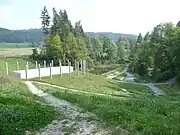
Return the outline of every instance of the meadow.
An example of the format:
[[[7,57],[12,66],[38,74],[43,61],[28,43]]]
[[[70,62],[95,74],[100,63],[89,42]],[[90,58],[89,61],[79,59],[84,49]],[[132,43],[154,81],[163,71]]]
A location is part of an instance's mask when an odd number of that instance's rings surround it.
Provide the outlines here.
[[[113,132],[114,135],[124,134],[139,135],[180,135],[180,124],[179,120],[180,112],[180,104],[179,100],[176,102],[171,102],[171,94],[167,94],[166,96],[162,96],[157,97],[150,94],[152,92],[142,89],[142,92],[139,91],[139,84],[138,87],[130,86],[127,84],[123,84],[130,93],[136,93],[140,96],[135,96],[135,94],[129,94],[129,98],[125,97],[121,99],[110,97],[96,96],[89,94],[84,94],[76,92],[60,89],[42,85],[36,84],[37,87],[46,92],[50,93],[58,98],[66,100],[82,108],[97,115],[100,119],[102,123],[105,123],[106,128],[110,128]],[[119,89],[123,85],[119,84]],[[144,94],[145,90],[149,94]],[[113,90],[119,90],[117,88]]]
[[[15,56],[13,57],[22,56],[28,56],[32,54],[33,53],[32,49],[34,48],[0,48],[0,57],[11,57]]]
[[[57,97],[68,101],[96,115],[102,123],[105,123],[105,128],[111,129],[114,135],[124,134],[141,135],[180,135],[180,124],[179,120],[180,112],[180,104],[179,100],[180,94],[178,86],[162,85],[156,85],[165,92],[165,96],[154,96],[152,91],[146,86],[138,84],[121,83],[114,80],[110,80],[106,78],[106,75],[99,75],[88,73],[84,74],[80,71],[78,77],[75,71],[70,77],[69,74],[65,74],[61,77],[59,76],[47,77],[43,77],[41,81],[37,78],[32,81],[39,81],[78,90],[105,94],[110,96],[108,97],[89,94],[84,94],[80,92],[75,92],[51,87],[34,83],[38,88]],[[4,57],[0,59],[0,118],[3,122],[0,122],[0,134],[22,134],[26,131],[35,132],[49,123],[56,118],[57,114],[56,110],[44,103],[44,101],[31,94],[23,83],[19,80],[12,77],[12,73],[16,68],[16,61],[19,61],[20,65],[20,69],[24,69],[24,66],[28,57],[20,56],[22,57]],[[9,66],[9,76],[4,75],[5,71],[5,62],[8,62]],[[34,69],[35,65],[29,61],[29,67]],[[127,75],[123,74],[116,77],[117,80]],[[119,98],[112,98],[117,97]]]

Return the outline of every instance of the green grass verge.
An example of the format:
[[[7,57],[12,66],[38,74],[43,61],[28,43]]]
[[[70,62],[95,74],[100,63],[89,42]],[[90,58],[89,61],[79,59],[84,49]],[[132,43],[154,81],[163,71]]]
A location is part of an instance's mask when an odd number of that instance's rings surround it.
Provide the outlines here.
[[[9,75],[12,75],[14,70],[15,72],[17,68],[17,61],[19,62],[19,66],[20,70],[24,70],[26,62],[28,59],[28,57],[8,57],[4,58],[0,58],[0,73],[6,73],[6,61],[8,64]],[[35,68],[35,65],[33,63],[29,62],[29,68]]]
[[[90,112],[96,114],[100,119],[100,120],[106,124],[107,128],[112,128],[113,133],[117,135],[121,134],[121,128],[128,130],[129,134],[136,135],[136,134],[141,135],[180,135],[180,104],[179,102],[175,104],[171,103],[167,98],[161,97],[147,97],[143,99],[136,98],[132,98],[124,100],[120,100],[112,98],[107,98],[99,96],[95,96],[84,94],[76,93],[69,91],[65,91],[58,89],[43,86],[39,85],[41,89],[49,92],[58,98],[66,100],[79,106]],[[133,87],[134,91],[138,91],[139,90]],[[125,84],[127,88],[129,84]]]
[[[146,86],[135,84],[126,84],[112,81],[108,81],[105,76],[101,75],[96,75],[90,74],[88,73],[84,75],[82,74],[78,76],[77,75],[75,72],[70,76],[68,74],[64,75],[63,75],[62,79],[60,76],[53,76],[52,80],[50,77],[43,77],[40,81],[37,77],[37,79],[32,79],[34,80],[48,83],[65,87],[70,88],[72,88],[85,91],[100,93],[109,94],[119,96],[132,97],[139,97],[139,93],[143,93],[143,95],[147,95],[151,96],[152,95],[152,91]]]
[[[126,76],[127,78],[127,74],[125,73],[122,74],[117,76],[113,78],[113,79],[121,81],[123,81]]]
[[[20,135],[25,134],[25,131],[29,131],[31,132],[39,130],[39,129],[44,127],[54,119],[55,119],[57,113],[56,112],[52,107],[46,105],[40,100],[35,96],[34,96],[28,91],[27,87],[18,80],[16,80],[13,78],[5,76],[0,75],[0,135]]]

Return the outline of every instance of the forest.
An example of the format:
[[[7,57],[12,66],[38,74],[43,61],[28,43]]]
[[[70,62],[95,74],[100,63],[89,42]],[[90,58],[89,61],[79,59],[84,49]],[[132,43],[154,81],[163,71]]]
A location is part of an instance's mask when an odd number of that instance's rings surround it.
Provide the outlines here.
[[[44,44],[41,48],[40,54],[39,55],[37,50],[34,50],[33,59],[46,60],[54,60],[56,65],[59,59],[63,61],[65,61],[69,60],[73,63],[76,59],[78,61],[82,59],[86,59],[90,67],[91,66],[101,64],[107,64],[120,63],[125,61],[128,60],[129,48],[136,42],[135,38],[131,38],[123,36],[121,36],[117,41],[111,40],[113,39],[106,37],[108,36],[87,36],[83,29],[82,24],[81,26],[81,21],[76,22],[74,28],[69,19],[66,11],[64,10],[65,11],[60,10],[59,13],[54,7],[53,10],[53,15],[52,20],[49,15],[47,10],[45,6],[41,13],[42,25],[43,30],[45,38],[44,40]],[[52,25],[49,24],[51,23]]]
[[[93,67],[95,65],[106,64],[118,64],[128,62],[130,63],[129,71],[138,74],[151,80],[155,82],[159,82],[167,80],[176,76],[179,78],[180,68],[180,61],[179,63],[180,55],[180,37],[180,22],[176,25],[172,24],[171,22],[167,23],[162,23],[154,27],[153,32],[147,32],[145,36],[140,33],[136,39],[122,36],[116,41],[114,41],[106,36],[87,36],[84,31],[80,21],[76,22],[74,28],[69,19],[66,11],[59,10],[59,12],[53,7],[53,17],[51,18],[48,13],[48,12],[45,6],[41,13],[42,25],[43,30],[45,39],[44,40],[44,44],[41,48],[40,54],[36,49],[33,54],[32,58],[37,60],[54,60],[56,65],[59,59],[65,62],[65,61],[70,60],[73,64],[75,60],[86,59],[89,65],[89,67]],[[52,21],[52,25],[50,25],[51,19]]]
[[[129,58],[131,62],[131,66],[130,71],[135,72],[142,76],[150,77],[154,82],[161,82],[177,76],[177,80],[179,81],[180,71],[180,22],[178,22],[176,26],[170,22],[168,23],[162,23],[154,27],[153,31],[151,32],[147,32],[145,36],[143,38],[141,34],[140,33],[137,39],[136,44],[131,48],[131,52]]]

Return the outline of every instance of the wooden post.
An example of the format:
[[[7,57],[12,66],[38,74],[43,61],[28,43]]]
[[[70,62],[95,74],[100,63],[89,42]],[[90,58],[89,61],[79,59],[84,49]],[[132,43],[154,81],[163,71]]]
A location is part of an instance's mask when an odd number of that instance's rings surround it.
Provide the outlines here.
[[[61,78],[62,76],[62,70],[61,66],[62,66],[60,59],[59,61],[60,73]]]
[[[27,68],[29,68],[28,61],[26,61]]]
[[[71,62],[68,62],[69,68],[69,74],[71,77]]]
[[[53,64],[53,59],[51,62],[51,67],[55,66]]]
[[[36,68],[38,68],[38,65],[36,60]]]
[[[83,62],[83,69],[84,75],[86,70],[86,65],[84,64],[86,64],[84,59]]]
[[[52,63],[50,63],[50,77],[52,80]]]
[[[75,72],[77,67],[76,62],[77,64],[76,60],[76,58],[74,62],[74,66]]]
[[[82,59],[80,64],[81,66],[81,73],[83,70],[83,64]]]
[[[44,59],[44,68],[46,68],[46,61]]]
[[[6,74],[8,75],[9,74],[8,67],[8,63],[6,61]]]
[[[28,68],[26,64],[25,66],[25,74],[27,80],[28,78]]]
[[[39,77],[40,81],[41,79],[41,75],[40,71],[41,69],[40,64],[38,64]]]
[[[79,77],[79,62],[77,62],[77,74]]]
[[[16,66],[16,70],[19,70],[19,62],[17,60]]]

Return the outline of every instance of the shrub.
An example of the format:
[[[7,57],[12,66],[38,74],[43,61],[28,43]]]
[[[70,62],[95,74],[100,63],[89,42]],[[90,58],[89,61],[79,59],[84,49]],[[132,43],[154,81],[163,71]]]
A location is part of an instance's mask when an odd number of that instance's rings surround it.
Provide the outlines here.
[[[168,70],[158,75],[156,79],[156,82],[161,82],[169,79],[173,77],[173,73],[170,71]]]

